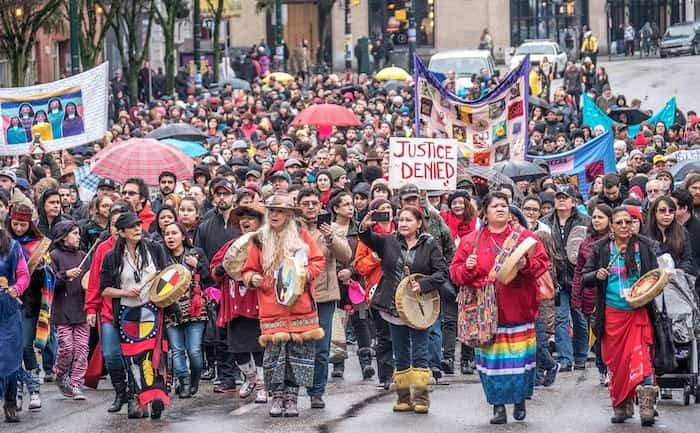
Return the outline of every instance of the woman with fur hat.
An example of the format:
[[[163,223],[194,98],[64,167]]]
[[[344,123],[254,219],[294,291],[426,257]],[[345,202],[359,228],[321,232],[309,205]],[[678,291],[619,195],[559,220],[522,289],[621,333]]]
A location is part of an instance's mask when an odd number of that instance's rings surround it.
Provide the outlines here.
[[[259,231],[258,239],[251,246],[247,260],[241,271],[246,288],[257,289],[261,331],[260,343],[265,349],[263,360],[265,386],[272,395],[272,402],[269,412],[272,417],[298,417],[297,400],[299,387],[313,385],[313,368],[315,356],[315,342],[324,336],[319,324],[315,303],[314,279],[324,270],[325,261],[322,253],[308,232],[299,226],[294,217],[296,210],[292,197],[281,193],[273,196],[266,202],[267,220]],[[282,271],[291,271],[283,264],[290,259],[294,260],[297,269],[303,265],[307,275],[299,275],[296,269],[292,271],[295,284],[304,276],[304,286],[296,301],[289,302],[289,289],[293,289],[292,284],[282,282]]]

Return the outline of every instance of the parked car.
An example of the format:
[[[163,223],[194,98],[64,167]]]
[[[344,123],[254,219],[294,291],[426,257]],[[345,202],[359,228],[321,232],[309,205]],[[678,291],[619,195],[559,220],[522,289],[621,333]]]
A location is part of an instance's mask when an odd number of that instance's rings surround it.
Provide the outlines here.
[[[698,55],[700,52],[700,23],[696,22],[687,22],[689,23],[674,24],[667,29],[660,44],[660,57],[664,58],[670,55],[679,55],[683,54]]]
[[[490,51],[486,50],[449,50],[439,52],[433,55],[430,59],[428,67],[431,71],[436,72],[444,76],[450,71],[454,71],[456,76],[456,84],[458,88],[470,88],[472,84],[471,79],[473,75],[479,75],[482,69],[486,68],[490,77],[494,77],[498,76],[495,61]]]
[[[531,66],[538,65],[545,56],[548,60],[553,66],[553,76],[562,76],[565,71],[568,58],[566,53],[562,50],[557,42],[546,40],[528,40],[523,43],[516,49],[515,53],[511,59],[511,70],[520,64],[527,54],[530,54],[530,62]]]

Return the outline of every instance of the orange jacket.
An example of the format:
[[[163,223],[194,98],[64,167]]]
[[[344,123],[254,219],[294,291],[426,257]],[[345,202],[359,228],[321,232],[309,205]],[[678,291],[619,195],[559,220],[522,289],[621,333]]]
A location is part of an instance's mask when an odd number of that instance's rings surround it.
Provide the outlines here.
[[[307,230],[301,228],[300,235],[303,242],[308,245],[307,285],[304,289],[304,292],[293,305],[289,307],[279,304],[276,299],[273,276],[265,276],[262,285],[257,288],[260,320],[261,334],[268,335],[280,333],[298,334],[320,329],[315,299],[314,279],[324,270],[325,258]],[[262,263],[262,254],[260,245],[252,243],[247,260],[242,269],[243,281],[248,283],[254,274],[263,274]]]
[[[354,264],[355,271],[364,278],[364,284],[366,295],[366,302],[371,305],[371,296],[378,285],[382,276],[381,261],[378,257],[367,245],[360,241],[358,241],[356,253],[356,258]]]

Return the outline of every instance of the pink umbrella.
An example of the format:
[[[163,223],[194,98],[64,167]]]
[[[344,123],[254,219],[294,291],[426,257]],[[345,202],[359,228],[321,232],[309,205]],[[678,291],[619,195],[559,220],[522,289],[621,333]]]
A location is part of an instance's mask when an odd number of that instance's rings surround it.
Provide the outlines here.
[[[361,123],[354,113],[343,106],[335,104],[318,104],[310,106],[303,110],[296,116],[292,122],[292,126],[315,125],[326,125],[342,127],[353,126],[359,126]]]
[[[118,183],[122,183],[128,179],[134,177],[142,178],[149,185],[158,185],[158,175],[163,171],[169,171],[173,173],[180,179],[192,178],[193,173],[194,161],[180,150],[166,143],[151,139],[134,138],[117,144],[111,145],[94,156],[91,161],[91,170],[94,174],[111,179]]]

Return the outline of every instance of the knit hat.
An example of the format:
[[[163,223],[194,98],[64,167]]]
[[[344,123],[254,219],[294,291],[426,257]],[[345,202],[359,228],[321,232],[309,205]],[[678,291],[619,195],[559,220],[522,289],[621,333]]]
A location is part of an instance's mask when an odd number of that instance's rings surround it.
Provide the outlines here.
[[[23,222],[32,222],[32,209],[28,206],[21,204],[11,206],[10,215],[10,219],[13,220]]]
[[[362,195],[366,197],[367,198],[369,197],[370,189],[370,185],[365,182],[361,182],[356,185],[355,186],[352,190],[353,195]]]
[[[451,207],[452,203],[456,198],[463,197],[467,203],[470,199],[470,196],[468,192],[464,190],[457,190],[448,197],[448,207]]]
[[[328,168],[328,172],[330,173],[332,180],[334,183],[341,177],[345,175],[346,175],[346,171],[342,168],[334,165]]]
[[[370,210],[374,211],[375,210],[376,210],[380,207],[385,204],[387,204],[391,205],[391,203],[389,200],[385,199],[377,198],[379,199],[374,199],[370,204]]]
[[[646,146],[646,140],[644,134],[640,132],[640,133],[637,134],[634,141],[634,145],[638,147],[641,147]]]
[[[642,225],[643,223],[643,216],[640,208],[635,206],[628,205],[624,205],[625,209],[629,212],[631,216],[639,220]]]
[[[519,224],[524,228],[528,228],[528,224],[527,221],[524,216],[520,210],[517,206],[511,204],[509,207],[510,213],[515,216],[518,220]]]

